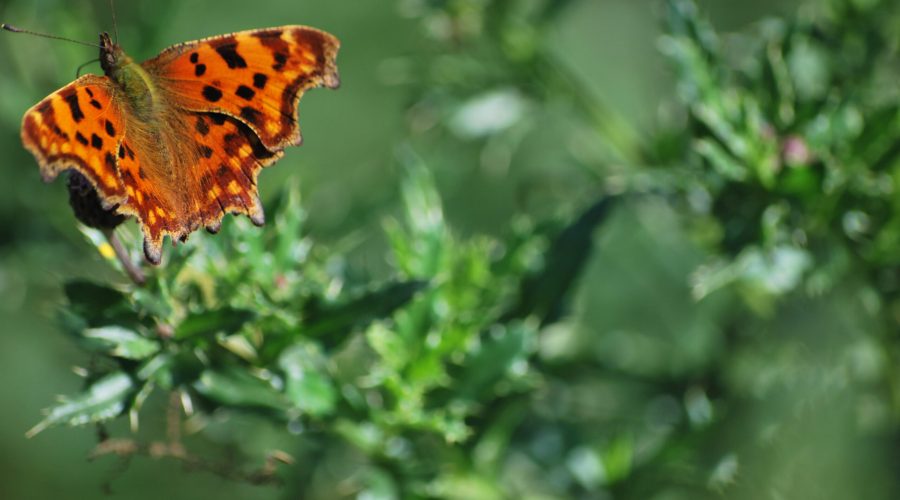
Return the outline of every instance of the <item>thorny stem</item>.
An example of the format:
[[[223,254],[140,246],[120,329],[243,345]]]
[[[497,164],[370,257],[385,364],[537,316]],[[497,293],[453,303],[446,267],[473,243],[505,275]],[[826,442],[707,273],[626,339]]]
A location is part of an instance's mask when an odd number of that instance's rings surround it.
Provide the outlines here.
[[[293,460],[286,459],[287,455],[282,452],[273,452],[266,459],[265,463],[259,469],[248,471],[239,470],[229,463],[212,462],[198,456],[189,453],[179,444],[159,442],[141,443],[131,439],[109,439],[98,444],[90,454],[88,459],[93,460],[104,456],[115,455],[126,461],[136,456],[142,456],[157,460],[162,459],[173,459],[181,463],[188,469],[205,471],[225,479],[257,485],[277,485],[282,483],[277,473],[277,467],[279,463],[290,464]]]
[[[98,426],[98,443],[88,456],[89,461],[105,456],[112,455],[122,458],[122,466],[127,468],[131,459],[137,456],[144,456],[155,460],[164,459],[173,459],[182,463],[186,469],[205,471],[225,479],[257,485],[278,485],[282,482],[277,473],[279,464],[292,465],[295,459],[281,450],[272,450],[267,454],[264,464],[256,470],[246,471],[235,467],[232,461],[214,462],[190,453],[181,441],[181,418],[182,404],[178,392],[171,392],[167,411],[166,440],[146,443],[126,438],[110,438],[104,426]]]
[[[133,262],[121,242],[118,238],[114,230],[105,230],[104,233],[116,256],[125,271],[129,277],[136,285],[140,286],[144,285],[146,281],[146,277],[140,267]]]

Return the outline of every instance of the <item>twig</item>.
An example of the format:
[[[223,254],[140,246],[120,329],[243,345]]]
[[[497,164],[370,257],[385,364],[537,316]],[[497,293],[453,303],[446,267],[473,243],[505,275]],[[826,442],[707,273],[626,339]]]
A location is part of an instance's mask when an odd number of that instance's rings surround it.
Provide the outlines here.
[[[243,471],[228,463],[213,462],[189,453],[185,449],[180,443],[153,442],[143,443],[130,439],[107,439],[96,446],[89,455],[87,459],[92,460],[111,455],[119,457],[127,462],[135,456],[147,457],[155,460],[166,459],[172,459],[182,463],[186,468],[208,472],[225,479],[257,485],[281,485],[281,479],[276,475],[278,464],[293,464],[293,459],[287,453],[277,450],[269,453],[264,464],[258,469],[247,471]]]
[[[114,231],[115,230],[104,230],[104,234],[113,249],[116,256],[122,265],[126,273],[129,277],[136,285],[140,286],[144,285],[146,281],[146,277],[141,269],[132,260]]]

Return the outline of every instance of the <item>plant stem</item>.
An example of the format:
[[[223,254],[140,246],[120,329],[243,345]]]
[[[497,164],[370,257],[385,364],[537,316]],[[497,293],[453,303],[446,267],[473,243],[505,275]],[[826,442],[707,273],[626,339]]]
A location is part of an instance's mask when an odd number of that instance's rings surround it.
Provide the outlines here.
[[[144,285],[146,281],[146,277],[140,267],[133,262],[121,242],[118,238],[114,230],[106,230],[104,233],[116,256],[122,265],[126,273],[129,277],[136,285],[140,286]]]

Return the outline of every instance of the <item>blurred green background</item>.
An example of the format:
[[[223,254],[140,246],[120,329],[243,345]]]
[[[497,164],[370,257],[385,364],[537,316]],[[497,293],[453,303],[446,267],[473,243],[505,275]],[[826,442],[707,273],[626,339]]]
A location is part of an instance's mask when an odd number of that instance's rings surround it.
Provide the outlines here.
[[[573,293],[565,321],[542,333],[541,345],[552,371],[529,404],[536,421],[562,421],[572,426],[523,425],[523,453],[510,460],[504,492],[542,498],[896,498],[896,410],[891,409],[897,382],[882,373],[892,354],[880,342],[881,331],[857,286],[839,286],[822,295],[800,293],[774,305],[728,289],[700,298],[692,287],[698,272],[720,255],[689,219],[690,192],[682,203],[663,196],[627,203],[595,234],[595,247]],[[285,24],[305,24],[326,30],[341,38],[341,89],[309,91],[300,105],[305,143],[260,177],[264,201],[287,182],[299,183],[311,237],[338,245],[351,239],[347,272],[363,281],[382,279],[389,273],[382,220],[399,212],[403,152],[413,148],[435,177],[450,227],[460,235],[505,235],[517,216],[535,220],[568,219],[635,172],[665,178],[665,168],[645,168],[661,157],[668,166],[676,155],[652,158],[616,153],[612,145],[596,145],[575,118],[582,111],[564,98],[533,99],[490,73],[504,68],[470,68],[448,56],[456,50],[437,9],[467,2],[240,0],[117,2],[120,44],[139,61],[174,43],[222,33]],[[62,284],[74,277],[118,279],[78,230],[68,205],[64,181],[43,185],[34,160],[20,147],[19,126],[23,112],[50,92],[71,81],[77,66],[97,56],[89,48],[0,32],[0,391],[0,498],[106,498],[102,487],[111,478],[114,498],[277,498],[296,491],[226,482],[205,473],[191,473],[170,462],[134,459],[126,469],[109,458],[91,464],[84,459],[97,440],[92,429],[55,428],[28,441],[23,437],[55,395],[81,389],[70,369],[86,359],[55,327],[54,312],[62,302]],[[548,56],[603,111],[605,132],[636,148],[666,150],[665,141],[689,129],[687,113],[676,97],[676,70],[660,49],[665,3],[646,0],[570,0],[546,30],[533,35]],[[112,24],[107,2],[81,0],[0,0],[0,20],[23,27],[89,41]],[[698,8],[727,39],[726,50],[741,51],[771,19],[828,2],[705,0]],[[528,123],[494,139],[466,119],[466,106],[499,96],[509,106],[521,106]],[[356,495],[325,490],[312,496],[325,498]],[[598,442],[599,460],[584,450]],[[473,12],[492,1],[470,2]],[[491,38],[488,28],[470,37]]]

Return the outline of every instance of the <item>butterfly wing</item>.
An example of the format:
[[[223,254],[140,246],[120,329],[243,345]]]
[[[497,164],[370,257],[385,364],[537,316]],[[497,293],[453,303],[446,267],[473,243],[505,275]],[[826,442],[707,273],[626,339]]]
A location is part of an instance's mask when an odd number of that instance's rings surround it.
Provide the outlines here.
[[[137,210],[144,232],[144,252],[150,262],[159,263],[163,237],[168,235],[177,240],[184,240],[194,230],[202,225],[212,232],[217,232],[225,213],[246,214],[257,226],[264,223],[263,209],[259,200],[256,180],[259,170],[281,158],[284,146],[300,144],[297,104],[304,91],[317,86],[337,87],[339,83],[335,60],[339,44],[333,36],[312,28],[288,26],[231,34],[180,44],[165,50],[157,57],[141,64],[152,80],[159,98],[168,108],[164,118],[168,122],[159,135],[166,144],[165,150],[176,157],[174,170],[179,172],[179,188],[185,196],[154,213],[165,200],[151,200],[148,207]],[[148,176],[159,177],[152,165],[165,163],[165,158],[154,158],[157,147],[148,139],[136,139],[135,149],[148,165]]]
[[[150,178],[155,171],[146,162],[153,163],[154,156],[141,146],[144,141],[136,140],[142,125],[120,107],[120,91],[109,78],[93,75],[85,75],[49,96],[25,113],[21,130],[23,145],[37,158],[42,176],[48,182],[56,178],[63,170],[73,169],[87,178],[96,191],[102,206],[107,209],[116,208],[116,212],[137,217],[144,234],[144,249],[149,261],[156,263],[160,262],[162,238],[166,235],[182,237],[186,227],[180,206],[171,202],[175,197],[164,186]]]
[[[86,177],[97,191],[104,208],[108,209],[126,201],[128,193],[119,175],[116,165],[116,159],[125,131],[123,118],[114,98],[115,91],[109,78],[92,75],[86,75],[53,93],[25,113],[21,130],[23,145],[37,158],[42,176],[48,182],[56,178],[59,173],[67,169],[74,169]]]
[[[281,157],[283,153],[268,151],[242,122],[221,114],[172,111],[168,119],[170,128],[152,136],[154,142],[140,134],[130,134],[118,164],[123,180],[134,194],[121,209],[138,217],[144,236],[144,252],[148,261],[157,265],[161,260],[163,239],[167,235],[174,241],[185,241],[192,232],[204,225],[210,232],[217,233],[225,214],[245,214],[258,226],[265,222],[256,184],[258,172]],[[140,124],[134,123],[132,129],[140,130]]]
[[[317,86],[337,87],[339,83],[335,60],[339,44],[333,36],[311,28],[288,26],[238,33],[177,45],[141,65],[152,81],[156,109],[152,116],[142,118],[122,111],[116,103],[128,101],[108,78],[88,75],[49,96],[26,114],[22,130],[23,143],[36,156],[45,179],[50,180],[67,167],[78,170],[94,185],[104,206],[137,217],[144,234],[144,252],[149,261],[159,264],[164,236],[183,241],[201,225],[215,233],[225,213],[244,213],[258,226],[265,222],[255,180],[260,169],[281,157],[283,147],[300,143],[297,104],[304,91]]]
[[[339,41],[328,33],[304,26],[285,26],[276,28],[240,32],[173,46],[142,65],[155,79],[160,88],[171,94],[171,100],[185,110],[228,114],[246,124],[268,150],[277,151],[289,145],[299,145],[301,140],[297,105],[305,90],[320,86],[338,88],[339,80],[336,63]]]

